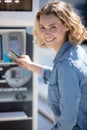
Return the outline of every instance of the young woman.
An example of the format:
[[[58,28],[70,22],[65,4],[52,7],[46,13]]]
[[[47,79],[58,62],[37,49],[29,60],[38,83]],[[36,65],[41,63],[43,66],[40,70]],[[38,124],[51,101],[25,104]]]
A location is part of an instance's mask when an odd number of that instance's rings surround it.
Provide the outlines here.
[[[53,60],[54,65],[52,69],[49,67],[43,66],[36,63],[32,61],[31,60],[28,55],[22,55],[17,61],[17,63],[23,67],[24,67],[33,72],[35,72],[43,76],[44,81],[48,83],[48,103],[53,113],[55,118],[54,123],[52,130],[87,130],[87,58],[86,54],[80,45],[84,39],[87,39],[87,33],[86,29],[82,23],[81,20],[80,16],[76,12],[68,3],[61,1],[53,1],[55,2],[50,2],[48,3],[40,9],[37,13],[36,18],[33,35],[35,36],[35,42],[39,44],[41,46],[47,46],[48,48],[52,48],[56,51],[56,55],[54,61]]]

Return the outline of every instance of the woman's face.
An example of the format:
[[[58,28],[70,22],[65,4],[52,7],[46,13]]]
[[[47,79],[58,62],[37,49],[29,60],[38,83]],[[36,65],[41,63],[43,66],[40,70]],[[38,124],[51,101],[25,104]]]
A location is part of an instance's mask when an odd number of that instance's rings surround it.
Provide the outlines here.
[[[68,27],[59,20],[59,18],[52,14],[48,15],[41,15],[40,18],[40,35],[43,40],[45,43],[47,47],[54,48],[56,52],[60,49],[61,45],[64,43],[66,36],[66,31],[68,31]]]

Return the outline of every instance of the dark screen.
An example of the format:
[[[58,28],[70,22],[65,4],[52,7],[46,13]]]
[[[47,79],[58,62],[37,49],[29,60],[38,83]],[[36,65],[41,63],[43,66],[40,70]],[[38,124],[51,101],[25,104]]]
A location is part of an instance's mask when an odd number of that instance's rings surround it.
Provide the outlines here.
[[[2,45],[2,35],[0,35],[0,60],[4,59],[3,58],[3,51],[2,48],[3,50]]]

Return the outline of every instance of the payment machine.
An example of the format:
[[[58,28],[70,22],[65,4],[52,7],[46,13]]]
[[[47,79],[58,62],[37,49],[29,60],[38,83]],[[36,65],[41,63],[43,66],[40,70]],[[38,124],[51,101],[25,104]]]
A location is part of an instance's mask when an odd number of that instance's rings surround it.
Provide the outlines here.
[[[8,56],[8,52],[11,50],[13,50],[20,55],[22,54],[26,54],[30,56],[32,60],[33,51],[32,40],[32,35],[31,35],[26,32],[26,28],[1,28],[0,31],[0,129],[5,130],[20,130],[18,129],[25,130],[32,130],[33,115],[32,108],[33,105],[32,100],[33,91],[32,82],[32,73],[24,68],[21,67],[17,65],[15,61],[11,60]]]

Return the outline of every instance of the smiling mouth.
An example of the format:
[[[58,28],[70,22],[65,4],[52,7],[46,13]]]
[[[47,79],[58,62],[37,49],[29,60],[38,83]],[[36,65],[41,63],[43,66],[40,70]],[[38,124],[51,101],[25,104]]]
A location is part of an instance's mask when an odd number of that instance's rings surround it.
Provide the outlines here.
[[[45,39],[45,41],[49,43],[50,42],[54,41],[56,39],[54,38],[52,39]]]

